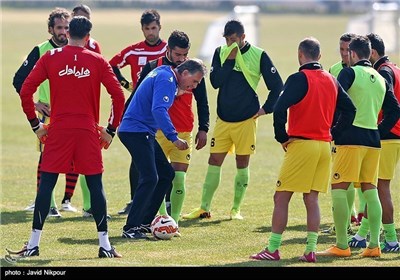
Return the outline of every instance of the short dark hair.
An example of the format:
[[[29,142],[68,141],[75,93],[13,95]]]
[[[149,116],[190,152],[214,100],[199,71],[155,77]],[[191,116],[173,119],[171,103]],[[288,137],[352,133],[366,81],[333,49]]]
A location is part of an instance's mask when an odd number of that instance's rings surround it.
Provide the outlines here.
[[[349,45],[349,49],[350,51],[354,51],[357,55],[359,59],[369,59],[371,54],[371,43],[368,37],[359,35],[356,36],[356,37],[352,39]]]
[[[90,20],[87,18],[83,16],[77,16],[72,18],[71,22],[69,24],[69,33],[71,38],[74,39],[82,39],[87,35],[89,34],[92,28],[92,24]]]
[[[203,74],[203,78],[207,73],[206,67],[202,60],[196,58],[192,58],[185,61],[176,67],[177,71],[181,74],[184,70],[188,70],[191,75],[192,73],[192,75],[198,72],[200,72]]]
[[[150,10],[145,10],[142,15],[140,21],[142,27],[144,26],[142,25],[147,25],[155,21],[158,24],[156,25],[160,25],[160,16],[157,10],[153,9],[148,9]]]
[[[72,16],[71,15],[68,10],[67,10],[64,8],[57,7],[49,14],[48,21],[48,25],[49,29],[51,27],[53,28],[55,24],[55,20],[56,18],[63,19],[68,19]]]
[[[371,43],[371,48],[377,51],[378,55],[380,56],[384,56],[385,54],[385,45],[383,40],[378,34],[374,33],[370,33],[366,35],[370,41]]]
[[[243,35],[245,32],[244,27],[241,21],[237,20],[238,19],[234,19],[228,21],[225,26],[224,29],[223,37],[230,36],[234,34],[236,34],[239,36]]]
[[[91,10],[90,7],[84,4],[81,4],[76,6],[72,9],[72,15],[75,16],[73,15],[80,11],[81,11],[89,15],[89,18],[91,14]]]
[[[168,39],[168,45],[170,49],[174,49],[176,47],[182,48],[183,49],[190,48],[190,43],[188,35],[184,32],[182,31],[174,30],[171,34]]]
[[[343,34],[342,34],[340,38],[340,41],[349,42],[355,37],[358,36],[354,33],[350,33],[348,32]]]
[[[312,59],[316,61],[318,61],[320,54],[320,43],[316,38],[312,37],[307,37],[301,41],[299,45],[299,49],[307,58]]]

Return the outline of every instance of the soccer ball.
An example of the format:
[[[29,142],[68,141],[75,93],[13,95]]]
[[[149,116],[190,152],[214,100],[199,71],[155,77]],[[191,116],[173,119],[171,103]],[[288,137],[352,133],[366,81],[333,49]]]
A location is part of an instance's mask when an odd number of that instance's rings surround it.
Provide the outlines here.
[[[159,239],[166,240],[172,239],[178,230],[178,226],[172,217],[171,217],[167,215],[159,215],[155,217],[150,226],[151,230],[151,232],[155,238]]]

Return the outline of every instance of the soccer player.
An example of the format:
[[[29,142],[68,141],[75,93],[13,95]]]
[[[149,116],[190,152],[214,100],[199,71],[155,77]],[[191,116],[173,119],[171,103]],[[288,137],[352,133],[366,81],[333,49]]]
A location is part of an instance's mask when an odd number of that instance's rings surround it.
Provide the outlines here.
[[[316,250],[320,220],[320,213],[318,201],[319,192],[326,193],[329,185],[331,158],[331,147],[332,135],[335,136],[343,130],[350,126],[355,116],[355,108],[350,98],[334,77],[324,70],[319,62],[321,54],[319,41],[312,37],[301,40],[298,51],[299,72],[291,75],[286,82],[282,92],[276,103],[273,114],[275,139],[280,142],[285,152],[285,157],[278,177],[274,199],[274,207],[272,219],[272,230],[268,246],[262,252],[250,256],[251,259],[276,261],[280,259],[279,247],[282,241],[282,235],[287,225],[289,204],[293,193],[302,193],[307,213],[307,240],[304,255],[299,258],[303,262],[316,262]],[[339,115],[338,123],[333,123],[335,113]],[[288,129],[284,128],[288,122]]]
[[[243,220],[240,209],[249,181],[249,167],[250,155],[255,153],[256,147],[256,140],[257,118],[273,111],[273,107],[283,86],[282,80],[277,70],[266,52],[262,49],[252,45],[245,40],[245,32],[243,24],[237,19],[228,21],[225,25],[223,35],[226,41],[226,45],[216,48],[213,56],[210,80],[213,87],[218,90],[217,105],[217,118],[211,142],[210,154],[208,162],[209,165],[203,186],[202,196],[200,208],[194,209],[191,213],[181,216],[185,219],[194,219],[206,217],[211,217],[210,211],[212,199],[220,181],[221,167],[228,152],[234,152],[236,156],[236,165],[237,171],[234,181],[234,199],[230,214],[231,219]],[[261,75],[270,91],[267,100],[261,107],[256,91]]]
[[[360,187],[354,189],[354,183],[351,183],[348,189],[347,194],[349,206],[350,216],[350,222],[349,227],[352,224],[356,225],[360,225],[362,218],[364,214],[365,204],[366,203],[364,198]],[[351,39],[357,35],[353,33],[344,33],[340,38],[339,44],[341,59],[341,61],[337,63],[330,67],[329,72],[337,78],[341,70],[346,67],[350,67],[349,54],[349,46]],[[354,203],[355,195],[356,191],[358,198],[358,204],[357,211]]]
[[[138,185],[133,198],[132,206],[128,215],[126,223],[123,229],[122,237],[132,239],[147,239],[146,233],[149,225],[154,218],[174,178],[175,172],[155,138],[157,130],[161,129],[166,138],[180,150],[187,150],[189,146],[186,140],[179,138],[168,112],[175,99],[198,86],[206,73],[206,69],[202,61],[197,59],[189,59],[174,68],[168,65],[163,65],[152,70],[144,79],[137,89],[131,101],[125,111],[118,133],[119,138],[128,151],[137,168],[139,175]]]
[[[27,77],[34,67],[39,58],[48,51],[53,49],[65,46],[68,42],[67,35],[69,21],[71,17],[70,13],[65,8],[55,8],[50,14],[48,18],[48,31],[52,36],[51,38],[34,47],[16,73],[13,79],[13,85],[18,93],[20,93],[22,85]],[[40,86],[38,92],[38,102],[34,105],[41,121],[47,125],[50,121],[50,114],[51,110],[50,105],[50,90],[48,81],[44,81]],[[70,190],[75,188],[79,174],[71,173],[66,173],[66,193]],[[37,189],[38,189],[41,177],[41,173],[42,153],[44,149],[44,145],[38,139],[38,150],[40,153],[37,171]],[[54,192],[52,195],[49,216],[54,217],[62,217],[58,210],[54,195]],[[72,206],[70,200],[63,198],[62,205],[63,210],[67,211],[76,212],[76,208]],[[26,208],[24,209],[27,211],[34,211],[35,203],[34,203]]]
[[[72,17],[77,16],[83,16],[89,19],[90,20],[91,15],[91,11],[90,7],[84,4],[79,4],[72,9]],[[93,38],[91,37],[90,36],[85,45],[85,49],[86,48],[95,52],[101,54],[101,49],[99,43]]]
[[[160,214],[164,215],[169,214],[178,224],[185,196],[185,187],[186,175],[190,162],[193,143],[192,136],[192,132],[194,125],[194,115],[192,109],[192,101],[194,96],[197,105],[198,123],[198,131],[195,137],[195,143],[197,151],[201,149],[207,144],[207,134],[209,127],[209,109],[206,88],[204,79],[202,79],[199,85],[192,91],[188,91],[186,94],[176,97],[169,111],[172,122],[178,133],[178,137],[187,141],[189,145],[189,149],[185,150],[180,150],[168,140],[160,129],[156,132],[156,139],[160,145],[175,171],[172,189],[167,191],[165,202],[160,206]],[[175,67],[184,62],[187,58],[190,47],[190,43],[188,35],[181,31],[175,30],[169,35],[166,55],[150,62],[145,65],[141,73],[138,83],[139,86],[147,74],[157,67],[163,65],[168,65]],[[125,105],[126,108],[129,104],[129,98]],[[133,91],[130,98],[134,95]]]
[[[364,212],[365,204],[365,200],[362,195],[361,188],[357,188],[358,199],[359,203],[358,211],[355,210],[355,206],[354,204],[355,200],[355,196],[356,190],[353,183],[351,183],[347,191],[347,197],[349,205],[349,214],[350,212],[348,232],[352,231],[351,226],[352,224],[359,225],[361,221]],[[349,46],[351,39],[357,35],[353,33],[345,33],[341,35],[339,41],[339,45],[341,60],[333,65],[329,68],[329,72],[337,78],[341,70],[346,67],[350,67],[349,54]],[[334,225],[329,228],[322,231],[325,233],[335,234]],[[333,144],[332,149],[332,153],[335,153],[336,148]]]
[[[357,109],[355,119],[351,127],[344,131],[339,137],[335,137],[334,141],[337,148],[332,167],[331,184],[332,208],[336,234],[336,244],[325,250],[316,254],[322,256],[345,257],[352,256],[347,237],[347,230],[349,211],[346,192],[351,182],[360,182],[362,191],[365,198],[370,231],[370,238],[368,246],[359,256],[364,257],[379,257],[381,253],[379,241],[380,228],[382,217],[382,209],[377,188],[379,161],[381,146],[380,135],[386,135],[391,130],[398,120],[400,115],[400,107],[389,84],[385,80],[373,67],[369,59],[371,55],[371,42],[366,36],[356,36],[350,43],[349,48],[351,67],[344,68],[338,76],[338,80],[351,98]],[[381,109],[385,112],[385,117],[378,125],[378,114]]]
[[[393,203],[391,198],[390,185],[391,181],[394,177],[396,167],[400,159],[400,119],[393,128],[386,134],[381,134],[381,146],[382,146],[379,163],[378,182],[377,189],[382,208],[382,226],[384,230],[384,239],[380,246],[382,252],[400,252],[400,245],[398,241],[394,221],[394,214]],[[395,65],[385,54],[385,46],[383,40],[378,34],[370,33],[367,36],[371,42],[372,49],[370,59],[373,66],[391,86],[398,101],[400,100],[400,68]],[[369,220],[366,215],[362,220],[361,225],[357,233],[349,242],[349,247],[366,248],[366,239],[369,229]],[[378,122],[386,115],[385,110],[379,114]]]
[[[102,182],[103,165],[101,148],[109,146],[121,119],[125,100],[122,90],[110,65],[102,56],[84,48],[92,27],[90,20],[82,16],[76,16],[70,21],[68,34],[69,41],[67,46],[51,50],[41,57],[25,81],[20,94],[22,107],[33,130],[39,139],[46,137],[46,148],[43,153],[41,169],[42,175],[38,192],[36,197],[31,236],[30,240],[17,255],[27,257],[39,255],[39,245],[42,231],[50,205],[51,194],[56,184],[59,173],[65,173],[72,172],[85,175],[90,192],[93,214],[98,234],[100,248],[98,254],[99,258],[106,258],[121,257],[110,244],[108,232],[106,200]],[[33,95],[40,84],[48,78],[52,92],[50,98],[50,102],[52,110],[52,121],[47,130],[36,116],[33,100]],[[107,128],[99,127],[101,85],[104,85],[111,97],[112,103]]]
[[[148,61],[155,59],[161,56],[165,55],[167,42],[160,38],[161,23],[160,19],[160,15],[157,10],[151,9],[143,11],[140,21],[142,30],[145,40],[133,44],[127,47],[117,54],[109,61],[121,85],[130,92],[135,88],[143,67],[147,64]],[[131,200],[118,214],[128,214],[132,205],[133,198],[137,184],[138,177],[138,173],[135,166],[131,164],[130,169],[130,184],[131,188],[130,192]],[[121,73],[120,69],[130,65],[131,81],[130,83]],[[126,101],[129,102],[130,98]]]
[[[83,212],[82,217],[91,217],[93,216],[91,208],[90,198],[90,194],[85,177],[80,175],[79,179],[82,191],[83,203]],[[72,16],[84,16],[90,20],[91,10],[89,6],[82,4],[75,6],[72,10]],[[99,44],[96,40],[91,37],[86,41],[85,48],[86,48],[95,52],[101,54],[101,49]],[[71,198],[74,192],[75,187],[73,190],[72,188],[68,194],[66,189],[64,200],[68,196],[66,195],[70,195],[69,199]],[[108,214],[107,218],[111,218]]]

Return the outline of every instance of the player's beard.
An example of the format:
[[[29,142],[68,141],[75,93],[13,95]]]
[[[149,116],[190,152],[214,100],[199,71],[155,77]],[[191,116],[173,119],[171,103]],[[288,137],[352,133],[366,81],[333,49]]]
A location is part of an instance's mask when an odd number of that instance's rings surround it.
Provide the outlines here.
[[[54,42],[59,46],[63,46],[67,44],[68,40],[67,42],[67,38],[66,35],[62,34],[64,35],[58,35],[53,37]]]
[[[148,35],[150,36],[146,37],[146,41],[151,45],[153,45],[157,43],[158,39],[157,37],[153,35]]]

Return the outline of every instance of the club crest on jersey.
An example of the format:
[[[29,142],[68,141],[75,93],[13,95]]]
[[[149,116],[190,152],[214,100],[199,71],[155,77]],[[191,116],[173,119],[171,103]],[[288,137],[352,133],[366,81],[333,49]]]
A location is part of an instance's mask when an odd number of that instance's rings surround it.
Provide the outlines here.
[[[62,76],[69,75],[73,75],[78,78],[90,77],[90,70],[88,69],[84,69],[84,67],[82,67],[79,71],[79,69],[77,70],[75,65],[73,68],[69,68],[68,64],[67,66],[66,64],[66,68],[60,71],[59,74],[60,78]]]
[[[168,96],[164,96],[163,99],[164,102],[168,103],[169,101],[169,97]]]
[[[157,76],[157,72],[153,70],[153,71],[150,72],[147,76],[151,78]]]

